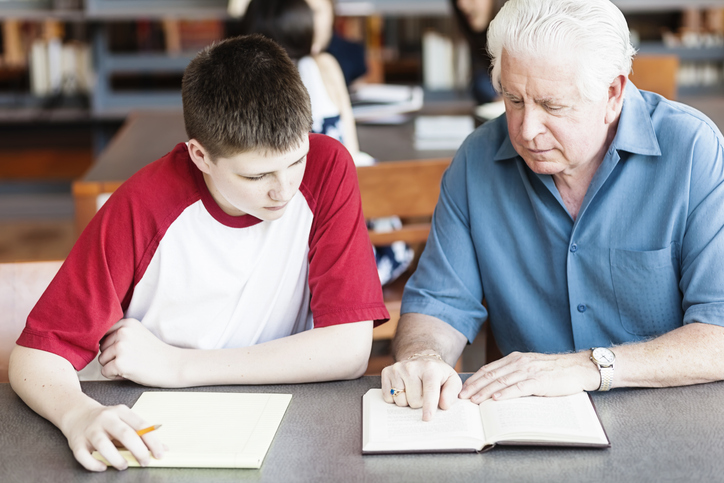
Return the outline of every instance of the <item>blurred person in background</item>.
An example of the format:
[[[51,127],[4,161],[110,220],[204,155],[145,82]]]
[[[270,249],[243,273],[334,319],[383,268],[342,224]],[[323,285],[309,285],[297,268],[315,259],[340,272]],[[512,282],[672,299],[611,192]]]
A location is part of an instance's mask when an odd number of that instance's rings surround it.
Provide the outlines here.
[[[472,92],[477,104],[483,104],[495,101],[499,98],[491,82],[490,75],[490,58],[487,52],[487,32],[489,24],[505,2],[505,0],[449,0],[459,26],[470,46],[472,73]]]
[[[295,62],[303,82],[309,93],[312,106],[313,132],[326,134],[340,140],[354,157],[358,156],[359,148],[354,118],[344,76],[339,65],[333,56],[325,52],[332,36],[334,14],[331,0],[251,0],[241,23],[242,34],[260,33],[280,44]]]

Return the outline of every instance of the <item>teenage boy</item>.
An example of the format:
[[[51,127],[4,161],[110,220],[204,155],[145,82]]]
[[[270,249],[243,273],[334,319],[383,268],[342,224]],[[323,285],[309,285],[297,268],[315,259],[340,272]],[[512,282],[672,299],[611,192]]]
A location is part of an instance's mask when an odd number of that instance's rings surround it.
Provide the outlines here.
[[[279,46],[257,35],[226,40],[199,53],[186,69],[182,89],[185,125],[190,140],[130,178],[108,201],[85,230],[55,279],[30,315],[9,361],[11,386],[31,408],[63,430],[76,459],[89,470],[103,471],[107,466],[90,455],[96,449],[115,467],[123,470],[127,465],[114,446],[114,438],[128,448],[142,465],[164,453],[164,445],[152,432],[139,438],[134,431],[149,425],[125,407],[105,407],[82,393],[76,372],[98,357],[103,377],[128,380],[148,386],[177,387],[222,384],[272,384],[356,378],[363,374],[369,356],[373,322],[388,319],[362,214],[354,164],[342,146],[327,136],[308,134],[311,124],[310,101],[293,63]]]

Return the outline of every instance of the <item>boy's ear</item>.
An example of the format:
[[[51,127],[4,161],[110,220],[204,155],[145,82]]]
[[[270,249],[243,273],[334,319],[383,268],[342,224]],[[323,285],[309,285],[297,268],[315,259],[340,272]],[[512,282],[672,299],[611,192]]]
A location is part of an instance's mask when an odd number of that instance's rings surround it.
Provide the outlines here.
[[[209,165],[213,163],[208,153],[200,143],[194,139],[190,139],[187,146],[189,155],[191,159],[200,171],[208,174],[210,169]]]

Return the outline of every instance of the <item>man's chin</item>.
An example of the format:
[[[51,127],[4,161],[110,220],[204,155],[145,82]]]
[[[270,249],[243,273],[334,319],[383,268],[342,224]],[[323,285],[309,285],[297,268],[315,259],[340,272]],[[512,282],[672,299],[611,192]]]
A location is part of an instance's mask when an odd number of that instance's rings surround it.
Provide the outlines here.
[[[546,175],[552,175],[557,174],[565,170],[565,166],[560,163],[556,161],[550,160],[537,160],[525,159],[526,164],[531,170],[537,174]]]

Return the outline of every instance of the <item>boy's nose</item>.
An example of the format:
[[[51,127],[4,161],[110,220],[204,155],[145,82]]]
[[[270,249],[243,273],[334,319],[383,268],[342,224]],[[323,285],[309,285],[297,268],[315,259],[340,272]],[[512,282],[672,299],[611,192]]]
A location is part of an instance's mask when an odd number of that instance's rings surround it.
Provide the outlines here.
[[[293,184],[289,178],[283,177],[277,177],[275,185],[271,189],[269,194],[270,198],[276,201],[286,202],[290,199],[293,194]]]

